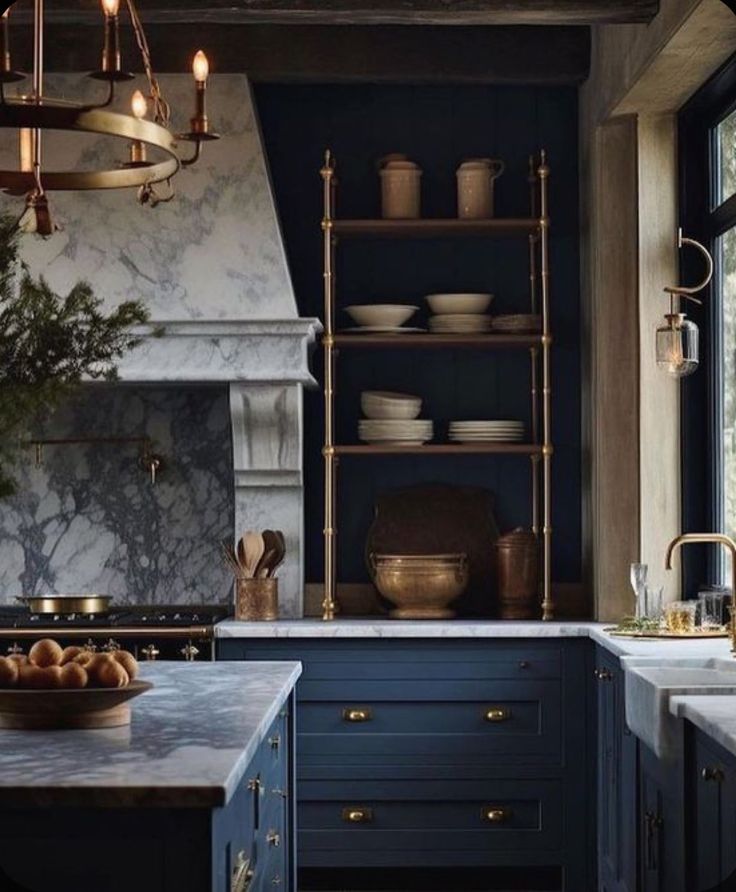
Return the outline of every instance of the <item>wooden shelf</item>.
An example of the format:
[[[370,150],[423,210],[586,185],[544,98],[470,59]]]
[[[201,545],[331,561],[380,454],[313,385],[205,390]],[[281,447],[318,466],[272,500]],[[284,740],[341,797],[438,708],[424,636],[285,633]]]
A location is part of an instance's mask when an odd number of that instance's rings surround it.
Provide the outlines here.
[[[531,456],[542,454],[542,445],[511,443],[493,443],[459,444],[449,443],[447,444],[429,444],[421,446],[381,445],[364,444],[335,446],[335,454],[339,456],[392,455],[481,455],[498,454]]]
[[[542,335],[533,333],[523,334],[475,334],[471,335],[453,334],[414,333],[400,334],[357,334],[339,333],[334,336],[334,344],[336,348],[375,349],[391,348],[402,349],[408,348],[423,349],[528,349],[542,346]]]
[[[470,220],[450,218],[438,219],[394,220],[374,219],[332,220],[332,231],[334,235],[344,238],[426,238],[483,236],[487,238],[496,238],[534,235],[539,229],[540,221],[535,218],[518,218],[478,220]]]

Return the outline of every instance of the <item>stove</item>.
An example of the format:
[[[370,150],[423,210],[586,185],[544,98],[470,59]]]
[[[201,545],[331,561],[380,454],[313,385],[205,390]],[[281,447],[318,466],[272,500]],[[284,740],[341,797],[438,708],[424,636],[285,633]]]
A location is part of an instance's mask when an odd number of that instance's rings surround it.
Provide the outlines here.
[[[50,636],[63,644],[82,644],[93,650],[109,650],[120,648],[130,650],[139,660],[214,660],[214,625],[230,615],[230,609],[225,605],[206,606],[178,605],[154,606],[121,606],[100,614],[33,614],[26,608],[0,605],[0,652],[21,653],[26,651],[36,639]]]

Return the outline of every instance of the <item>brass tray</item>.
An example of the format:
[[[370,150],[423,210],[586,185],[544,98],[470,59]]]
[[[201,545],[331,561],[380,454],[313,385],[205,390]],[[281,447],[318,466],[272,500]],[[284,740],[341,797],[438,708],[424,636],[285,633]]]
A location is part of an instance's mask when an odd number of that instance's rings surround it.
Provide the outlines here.
[[[616,627],[608,627],[602,630],[613,637],[633,639],[666,640],[716,639],[729,637],[729,632],[727,628],[695,631],[691,633],[673,633],[665,630],[657,631],[642,631],[630,630],[632,631],[621,630]]]

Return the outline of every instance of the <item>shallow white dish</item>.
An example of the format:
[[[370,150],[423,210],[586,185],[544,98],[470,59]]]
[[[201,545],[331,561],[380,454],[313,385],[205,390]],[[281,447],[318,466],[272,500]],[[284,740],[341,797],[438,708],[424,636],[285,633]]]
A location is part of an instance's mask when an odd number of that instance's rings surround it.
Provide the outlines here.
[[[487,310],[493,299],[493,295],[488,293],[438,293],[425,296],[432,312],[437,315],[454,314],[482,314]]]
[[[373,305],[352,305],[344,308],[357,325],[361,326],[382,327],[400,327],[417,312],[420,307],[409,305],[377,304]]]

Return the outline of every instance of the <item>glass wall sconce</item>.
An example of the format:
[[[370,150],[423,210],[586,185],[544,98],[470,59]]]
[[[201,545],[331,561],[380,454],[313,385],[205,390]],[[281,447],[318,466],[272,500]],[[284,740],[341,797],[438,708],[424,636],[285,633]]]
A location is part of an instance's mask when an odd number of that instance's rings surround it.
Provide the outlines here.
[[[680,378],[691,374],[697,369],[699,362],[699,331],[697,325],[687,318],[685,313],[680,311],[680,300],[685,299],[700,303],[702,302],[693,296],[708,286],[712,279],[714,268],[713,258],[708,250],[700,243],[692,239],[683,237],[681,228],[678,232],[677,247],[692,246],[701,252],[707,263],[706,275],[702,282],[693,287],[676,286],[663,289],[670,296],[670,312],[665,315],[665,323],[656,330],[656,358],[658,367],[673,377]]]

